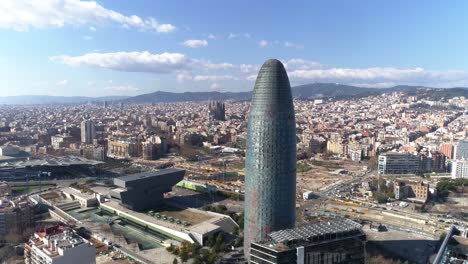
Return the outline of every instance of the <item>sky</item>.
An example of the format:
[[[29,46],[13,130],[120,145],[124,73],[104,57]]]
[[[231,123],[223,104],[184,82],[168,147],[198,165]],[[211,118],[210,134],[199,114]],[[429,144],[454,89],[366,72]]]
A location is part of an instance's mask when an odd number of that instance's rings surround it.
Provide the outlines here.
[[[286,1],[268,0],[166,0],[106,0],[92,1],[70,0],[0,0],[0,96],[30,95],[85,96],[137,95],[157,91],[183,92],[188,91],[213,91],[228,92],[252,90],[257,73],[263,62],[270,58],[280,59],[286,67],[292,85],[330,82],[377,88],[403,84],[436,87],[453,87],[468,86],[468,1],[463,1],[399,0],[389,1],[361,0]]]

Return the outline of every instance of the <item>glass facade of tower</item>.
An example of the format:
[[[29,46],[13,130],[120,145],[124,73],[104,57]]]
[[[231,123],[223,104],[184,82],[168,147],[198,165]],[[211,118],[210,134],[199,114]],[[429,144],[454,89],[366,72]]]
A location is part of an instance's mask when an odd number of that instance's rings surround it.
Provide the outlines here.
[[[277,60],[268,60],[263,65],[255,83],[249,116],[246,161],[245,221],[244,234],[244,244],[246,256],[249,256],[249,246],[251,242],[265,239],[269,232],[293,227],[295,223],[296,166],[296,141],[295,118],[290,85],[287,74],[282,64]]]

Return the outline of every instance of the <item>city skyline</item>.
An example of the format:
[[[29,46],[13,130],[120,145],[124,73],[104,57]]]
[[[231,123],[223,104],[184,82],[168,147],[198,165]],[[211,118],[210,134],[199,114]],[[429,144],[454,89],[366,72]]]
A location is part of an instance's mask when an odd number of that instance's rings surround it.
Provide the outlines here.
[[[465,62],[468,55],[460,45],[465,39],[462,26],[466,22],[462,12],[468,4],[458,1],[449,6],[442,3],[421,1],[408,2],[396,1],[389,3],[323,1],[308,3],[300,1],[285,5],[280,2],[252,3],[245,1],[221,4],[211,1],[183,4],[186,10],[180,10],[180,1],[168,2],[138,1],[131,4],[108,1],[95,2],[74,0],[42,1],[40,8],[29,1],[5,1],[0,7],[0,30],[2,34],[0,68],[0,91],[2,96],[23,95],[96,96],[143,94],[158,91],[247,91],[252,87],[261,62],[272,57],[279,58],[286,66],[292,85],[317,82],[332,82],[369,87],[387,87],[400,84],[446,87],[468,86],[468,66]],[[263,19],[257,19],[260,11]]]
[[[466,1],[375,1],[369,0],[265,1],[39,0],[1,0],[0,5],[0,262],[36,264],[180,263],[297,264],[431,263],[468,262],[468,50],[463,45],[468,39],[464,25],[468,23]]]

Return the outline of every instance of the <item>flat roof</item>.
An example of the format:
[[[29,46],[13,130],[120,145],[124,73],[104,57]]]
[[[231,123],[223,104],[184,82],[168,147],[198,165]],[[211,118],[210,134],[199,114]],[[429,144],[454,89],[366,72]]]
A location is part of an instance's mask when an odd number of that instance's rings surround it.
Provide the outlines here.
[[[172,168],[168,168],[170,169],[165,169],[158,171],[152,171],[146,172],[130,175],[128,175],[116,178],[114,178],[124,182],[127,182],[139,180],[150,177],[158,177],[171,173],[180,172],[184,172],[186,171],[182,169]]]
[[[22,160],[18,160],[18,158],[14,161],[5,160],[5,162],[0,163],[0,167],[8,167],[21,168],[43,166],[48,166],[55,167],[77,165],[95,165],[103,163],[103,162],[85,159],[85,158],[74,156],[63,156],[57,157],[48,155],[41,158],[37,159],[24,160],[26,158],[21,158]]]
[[[356,230],[360,230],[362,226],[354,221],[347,219],[342,219],[338,220],[335,220],[313,224],[309,224],[291,229],[287,229],[273,232],[268,235],[274,242],[281,243],[285,243],[291,241],[297,240],[301,240],[305,241],[312,237],[317,236],[321,236],[352,231]]]
[[[91,199],[95,198],[93,194],[86,193],[71,187],[66,187],[61,189],[62,192],[67,193],[73,195],[77,198],[86,199]]]

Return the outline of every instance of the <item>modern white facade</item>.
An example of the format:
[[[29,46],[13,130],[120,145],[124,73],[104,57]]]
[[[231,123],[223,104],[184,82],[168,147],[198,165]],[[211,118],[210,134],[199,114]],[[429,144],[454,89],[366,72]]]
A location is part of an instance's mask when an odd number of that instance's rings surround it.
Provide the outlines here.
[[[28,264],[96,264],[96,252],[95,247],[86,240],[73,233],[71,230],[58,226],[50,227],[41,232],[36,232],[34,235],[25,246],[25,263]]]
[[[419,172],[420,162],[420,157],[416,155],[412,155],[411,153],[388,152],[383,154],[379,155],[378,162],[378,170],[379,174],[383,175],[390,174],[415,174]]]
[[[456,160],[452,162],[452,170],[451,175],[453,179],[460,178],[468,178],[468,160],[467,160],[461,159],[463,160]]]

